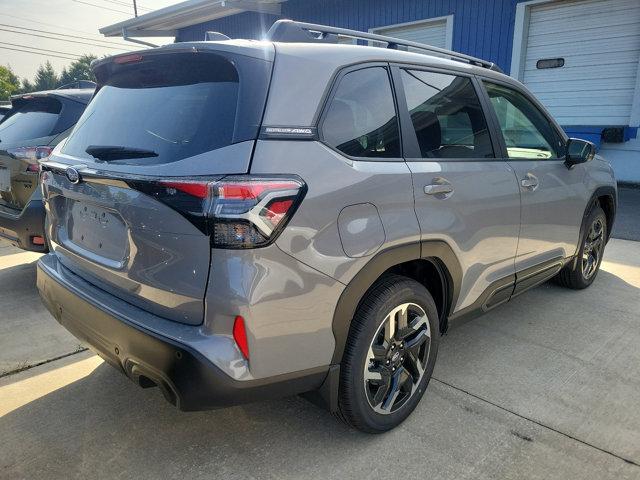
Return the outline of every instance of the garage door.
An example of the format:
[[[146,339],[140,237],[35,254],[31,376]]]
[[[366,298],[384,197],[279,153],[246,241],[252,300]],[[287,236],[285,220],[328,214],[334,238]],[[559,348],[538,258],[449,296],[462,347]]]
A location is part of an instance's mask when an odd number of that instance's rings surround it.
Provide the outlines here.
[[[640,57],[640,0],[578,0],[546,3],[532,6],[530,10],[523,77],[524,82],[548,108],[561,125],[629,125],[632,104],[638,73]]]
[[[379,34],[416,42],[423,43],[442,48],[450,48],[450,45],[447,45],[447,18],[436,20],[431,20],[423,22],[412,23],[407,25],[402,25],[372,29],[373,32]]]

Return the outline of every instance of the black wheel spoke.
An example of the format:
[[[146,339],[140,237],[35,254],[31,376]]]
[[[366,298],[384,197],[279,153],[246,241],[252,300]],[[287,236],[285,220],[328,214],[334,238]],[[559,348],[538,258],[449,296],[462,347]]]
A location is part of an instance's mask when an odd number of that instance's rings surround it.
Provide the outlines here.
[[[416,353],[409,351],[407,357],[406,366],[413,378],[414,383],[418,382],[424,371],[422,364],[418,357]]]
[[[400,388],[402,384],[401,380],[401,376],[404,371],[404,368],[399,368],[394,374],[391,378],[390,386],[389,386],[387,394],[383,402],[381,407],[383,410],[390,411],[397,398],[400,393]]]
[[[405,341],[405,350],[416,350],[420,348],[429,338],[428,331],[425,329],[421,329],[423,330],[418,331],[414,336]]]

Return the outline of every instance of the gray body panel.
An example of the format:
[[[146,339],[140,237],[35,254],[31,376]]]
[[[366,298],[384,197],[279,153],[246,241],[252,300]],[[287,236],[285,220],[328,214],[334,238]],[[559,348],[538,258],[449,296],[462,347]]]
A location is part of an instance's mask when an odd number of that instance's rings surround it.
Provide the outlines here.
[[[201,324],[203,316],[203,300],[209,269],[209,239],[184,218],[150,197],[128,187],[123,183],[119,186],[90,182],[73,185],[64,176],[51,174],[45,185],[45,194],[49,228],[48,234],[53,252],[66,267],[104,289],[131,303],[163,317],[192,324]]]
[[[371,257],[373,250],[369,248],[368,255],[349,257],[345,255],[343,244],[352,241],[347,230],[343,231],[341,240],[337,219],[342,209],[351,205],[367,203],[375,206],[381,220],[385,235],[384,249],[408,243],[417,243],[420,239],[420,230],[413,206],[413,190],[409,168],[404,161],[354,161],[343,156],[319,142],[270,140],[257,142],[251,169],[251,174],[288,173],[298,175],[306,181],[308,189],[305,199],[287,227],[275,242],[279,247],[299,260],[345,284],[349,282]],[[364,222],[368,213],[363,211]]]
[[[437,162],[408,160],[408,164],[412,172],[416,199],[416,210],[420,223],[422,240],[444,240],[454,250],[463,272],[457,304],[452,306],[452,313],[473,304],[490,285],[515,273],[514,260],[518,244],[518,232],[520,228],[520,195],[514,172],[508,163],[496,161],[463,161]],[[448,194],[426,195],[425,186],[448,183],[454,191]]]
[[[52,226],[51,236],[59,262],[85,278],[79,278],[107,310],[113,307],[144,328],[190,346],[237,380],[262,379],[335,363],[334,351],[341,351],[334,323],[343,292],[383,257],[387,263],[394,249],[403,251],[403,261],[420,259],[421,241],[438,241],[452,252],[461,274],[454,273],[455,300],[444,317],[473,307],[492,285],[505,279],[515,279],[518,272],[556,256],[566,261],[575,256],[584,212],[598,186],[616,187],[611,168],[601,158],[569,169],[561,162],[489,160],[426,161],[400,158],[367,160],[349,158],[316,139],[257,139],[172,163],[152,167],[109,165],[111,173],[179,176],[236,174],[267,175],[298,175],[306,184],[306,195],[287,225],[271,246],[249,250],[211,249],[208,237],[175,212],[148,196],[124,187],[98,186],[90,199],[82,188],[57,179],[46,194]],[[229,41],[170,45],[170,49],[222,49],[275,62],[262,127],[316,127],[333,79],[342,68],[362,63],[394,62],[496,79],[522,89],[518,82],[498,73],[464,63],[402,51],[359,46]],[[121,222],[103,255],[78,251],[65,228],[69,207],[54,211],[56,204],[70,200],[85,201],[114,214],[115,223]],[[231,336],[235,317],[244,316],[251,358],[246,361]],[[452,194],[425,195],[424,186],[444,181],[452,184]],[[523,192],[519,181],[528,173],[534,173],[541,182],[537,192]],[[79,162],[56,152],[53,160],[70,166]],[[121,244],[123,231],[128,241]]]

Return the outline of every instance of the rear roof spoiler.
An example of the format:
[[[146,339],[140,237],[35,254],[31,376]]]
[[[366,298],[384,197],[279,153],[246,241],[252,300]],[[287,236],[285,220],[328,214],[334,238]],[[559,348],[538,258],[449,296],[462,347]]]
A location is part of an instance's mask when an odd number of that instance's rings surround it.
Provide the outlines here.
[[[396,49],[400,46],[409,47],[433,54],[443,55],[454,60],[489,69],[500,73],[504,73],[495,63],[443,48],[397,38],[354,30],[329,26],[295,21],[286,19],[276,21],[266,35],[266,40],[275,42],[296,43],[338,43],[338,37],[341,36],[363,40],[387,43],[387,48]]]

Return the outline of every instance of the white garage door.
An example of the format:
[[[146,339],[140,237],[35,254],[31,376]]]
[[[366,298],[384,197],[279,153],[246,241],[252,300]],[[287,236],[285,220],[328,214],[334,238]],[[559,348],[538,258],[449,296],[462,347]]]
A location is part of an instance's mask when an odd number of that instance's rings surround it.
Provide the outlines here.
[[[640,0],[575,0],[539,4],[531,6],[526,44],[523,81],[549,109],[561,125],[629,125],[632,103],[638,74],[640,57]],[[556,68],[540,68],[557,64],[565,64]]]
[[[423,22],[418,22],[405,25],[400,25],[373,29],[372,32],[379,34],[416,42],[423,43],[442,48],[452,48],[447,44],[449,39],[447,37],[447,18],[443,18],[436,20],[430,20]]]

